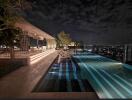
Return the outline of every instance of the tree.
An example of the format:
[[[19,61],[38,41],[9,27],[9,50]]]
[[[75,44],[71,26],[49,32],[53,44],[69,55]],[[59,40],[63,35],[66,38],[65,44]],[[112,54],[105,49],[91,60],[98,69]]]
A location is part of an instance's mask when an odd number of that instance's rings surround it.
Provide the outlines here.
[[[15,22],[19,19],[20,19],[21,16],[20,15],[22,11],[23,10],[30,7],[30,4],[26,1],[28,0],[0,0],[0,30],[8,29],[10,27],[14,26]]]
[[[16,24],[17,20],[21,18],[19,14],[21,13],[19,12],[27,8],[27,4],[28,4],[26,0],[0,0],[0,45],[6,45],[4,46],[9,47],[11,52],[10,51],[11,58],[14,58],[14,45],[18,44],[19,41],[18,41],[20,38],[22,32],[21,29],[15,27],[15,22]]]
[[[20,44],[21,34],[23,33],[21,29],[12,27],[13,28],[9,28],[2,31],[0,32],[4,32],[0,34],[0,38],[3,38],[1,39],[0,40],[0,44],[4,46],[6,46],[6,48],[9,48],[10,54],[10,56],[13,60],[14,56],[14,46],[20,47],[18,46],[20,46],[19,42]]]
[[[62,46],[68,46],[72,41],[72,39],[71,39],[69,34],[68,34],[63,31],[62,31],[58,34],[57,38],[58,36],[58,40],[61,45],[62,43]]]
[[[56,38],[56,47],[59,48],[63,45],[62,44],[60,40],[58,39],[58,35]]]

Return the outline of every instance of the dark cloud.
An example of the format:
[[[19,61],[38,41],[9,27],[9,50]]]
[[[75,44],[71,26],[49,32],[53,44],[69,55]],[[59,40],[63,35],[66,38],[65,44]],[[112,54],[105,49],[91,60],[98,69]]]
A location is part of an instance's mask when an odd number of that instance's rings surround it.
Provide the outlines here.
[[[74,39],[84,40],[85,42],[92,43],[131,43],[132,41],[131,37],[132,37],[131,31],[132,25],[132,1],[130,0],[31,0],[33,3],[33,7],[32,11],[28,12],[26,12],[26,18],[34,24],[39,27],[45,31],[49,32],[50,34],[55,36],[56,34],[62,30],[69,32]]]

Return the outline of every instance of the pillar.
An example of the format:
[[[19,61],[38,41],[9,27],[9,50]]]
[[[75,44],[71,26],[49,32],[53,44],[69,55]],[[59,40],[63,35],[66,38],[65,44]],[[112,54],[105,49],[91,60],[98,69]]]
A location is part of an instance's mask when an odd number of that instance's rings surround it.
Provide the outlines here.
[[[24,32],[21,39],[20,43],[20,47],[22,50],[23,51],[28,51],[29,47],[29,38],[27,34],[27,32]]]

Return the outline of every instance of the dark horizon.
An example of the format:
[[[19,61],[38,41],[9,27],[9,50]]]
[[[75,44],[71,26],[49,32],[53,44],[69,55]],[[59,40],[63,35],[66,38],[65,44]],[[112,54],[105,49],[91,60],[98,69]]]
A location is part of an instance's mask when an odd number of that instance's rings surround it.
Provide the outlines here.
[[[123,44],[132,43],[132,28],[131,30],[132,24],[132,2],[129,0],[51,0],[53,1],[45,0],[38,0],[40,1],[35,0],[31,0],[33,7],[31,11],[26,11],[23,13],[24,17],[34,25],[45,31],[51,35],[54,36],[58,33],[63,30],[71,35],[72,38],[79,41],[83,41],[88,44]]]

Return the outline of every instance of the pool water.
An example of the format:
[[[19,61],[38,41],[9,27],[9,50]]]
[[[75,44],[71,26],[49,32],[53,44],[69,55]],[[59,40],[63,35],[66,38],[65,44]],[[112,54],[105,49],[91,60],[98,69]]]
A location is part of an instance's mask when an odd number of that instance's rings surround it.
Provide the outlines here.
[[[132,66],[127,64],[124,64],[120,62],[104,57],[99,55],[86,52],[81,52],[73,55],[74,59],[80,67],[81,70],[85,69],[83,73],[87,75],[86,76],[92,86],[96,92],[99,97],[100,98],[117,99],[115,98],[122,99],[132,99]]]
[[[104,99],[132,99],[132,66],[127,64],[122,63],[108,58],[95,54],[88,52],[75,52],[74,54],[73,52],[72,58],[62,59],[62,60],[59,64],[57,58],[51,66],[46,75],[44,75],[33,91],[34,92],[96,92],[99,98]]]
[[[58,57],[51,66],[46,75],[44,75],[33,91],[34,92],[92,92],[94,91],[90,84],[89,83],[87,79],[87,78],[84,77],[80,68],[74,61],[72,58],[63,59],[62,58],[60,63],[58,63]]]

